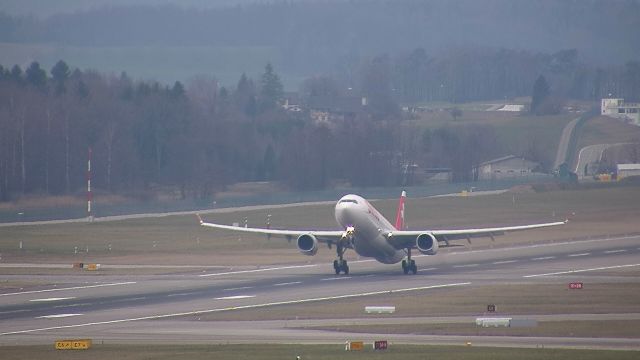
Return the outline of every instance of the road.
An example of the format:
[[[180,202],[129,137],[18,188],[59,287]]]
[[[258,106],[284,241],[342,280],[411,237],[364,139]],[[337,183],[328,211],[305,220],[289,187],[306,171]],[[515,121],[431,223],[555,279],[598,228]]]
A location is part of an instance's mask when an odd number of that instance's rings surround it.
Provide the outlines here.
[[[586,175],[584,169],[589,164],[599,163],[602,159],[604,151],[611,148],[621,146],[632,144],[633,143],[617,143],[613,144],[600,144],[592,145],[584,147],[579,151],[578,158],[575,170],[575,173],[581,178],[593,175],[595,175],[590,173]]]
[[[283,265],[278,267],[233,269],[205,268],[179,274],[126,276],[100,276],[97,282],[85,276],[42,276],[43,281],[56,283],[55,287],[33,288],[11,293],[0,293],[0,344],[50,343],[59,338],[87,337],[106,342],[218,343],[235,342],[284,342],[333,343],[352,338],[367,340],[378,338],[383,334],[358,335],[316,330],[298,330],[295,326],[309,324],[309,320],[265,321],[197,321],[204,314],[251,308],[268,310],[275,305],[310,303],[327,306],[337,299],[367,297],[378,294],[428,292],[443,288],[566,281],[589,279],[608,282],[640,281],[634,277],[603,274],[602,270],[640,268],[640,236],[616,237],[471,251],[463,250],[431,256],[416,257],[420,272],[414,276],[402,275],[398,266],[383,265],[371,260],[354,261],[350,263],[352,272],[349,276],[333,276],[330,264]],[[555,346],[640,349],[640,342],[636,339],[472,337],[473,344],[499,346]],[[470,340],[470,336],[383,335],[396,343],[461,343]],[[619,314],[572,314],[565,317],[575,319],[617,319]],[[17,281],[33,277],[15,275],[4,278]],[[323,324],[340,323],[345,319],[323,320]],[[438,318],[425,317],[419,321],[434,321]],[[639,314],[629,314],[627,318],[638,318]],[[463,316],[453,321],[467,321]],[[391,318],[383,321],[404,321]]]

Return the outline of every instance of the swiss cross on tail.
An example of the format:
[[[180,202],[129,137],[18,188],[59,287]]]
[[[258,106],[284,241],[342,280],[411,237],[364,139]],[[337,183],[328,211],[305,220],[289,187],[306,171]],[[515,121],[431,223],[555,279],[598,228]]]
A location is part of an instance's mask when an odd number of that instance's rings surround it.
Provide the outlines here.
[[[396,217],[395,226],[396,230],[404,230],[405,224],[405,205],[406,191],[402,191],[401,196],[399,200]]]

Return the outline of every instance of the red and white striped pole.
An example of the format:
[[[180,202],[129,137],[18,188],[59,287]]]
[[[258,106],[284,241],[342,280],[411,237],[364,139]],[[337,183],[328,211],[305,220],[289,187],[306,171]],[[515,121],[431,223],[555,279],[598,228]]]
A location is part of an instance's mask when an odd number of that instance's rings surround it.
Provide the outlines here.
[[[93,221],[92,208],[91,209],[92,204],[92,200],[91,179],[91,165],[92,153],[92,149],[90,146],[88,149],[88,153],[87,176],[87,210],[88,220],[89,222]]]

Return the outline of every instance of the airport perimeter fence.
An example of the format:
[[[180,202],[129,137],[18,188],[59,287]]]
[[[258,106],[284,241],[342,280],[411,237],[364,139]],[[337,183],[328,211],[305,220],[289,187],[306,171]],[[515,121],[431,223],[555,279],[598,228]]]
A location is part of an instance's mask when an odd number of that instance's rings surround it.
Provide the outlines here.
[[[95,199],[92,205],[94,218],[109,216],[206,210],[220,208],[225,208],[258,205],[266,205],[326,201],[335,201],[346,194],[355,193],[370,199],[391,199],[398,198],[402,190],[406,190],[409,198],[415,198],[454,193],[459,193],[463,191],[486,191],[506,189],[519,185],[549,181],[553,181],[553,177],[545,175],[534,175],[516,179],[484,181],[465,183],[434,183],[420,186],[402,187],[383,187],[331,189],[305,192],[278,192],[245,196],[237,196],[206,200],[198,200],[192,199],[168,201],[133,201],[116,204],[101,204],[99,197]],[[31,208],[8,210],[0,210],[0,223],[26,222],[37,221],[79,219],[87,217],[86,205],[80,206],[73,206],[41,208]]]

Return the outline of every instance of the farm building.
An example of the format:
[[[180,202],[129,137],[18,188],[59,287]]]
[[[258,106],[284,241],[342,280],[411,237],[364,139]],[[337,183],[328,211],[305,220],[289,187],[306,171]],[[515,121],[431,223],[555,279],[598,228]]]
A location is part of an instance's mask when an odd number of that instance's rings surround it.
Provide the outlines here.
[[[492,160],[479,164],[477,170],[478,180],[493,180],[513,178],[528,176],[535,172],[540,166],[540,164],[536,162],[528,160],[524,158],[512,155]]]
[[[640,164],[618,164],[616,165],[617,175],[617,179],[620,180],[627,177],[636,176],[640,176]]]
[[[621,119],[625,120],[634,125],[640,126],[640,103],[626,103],[623,99],[612,98],[608,99],[601,99],[601,115],[604,115]]]

